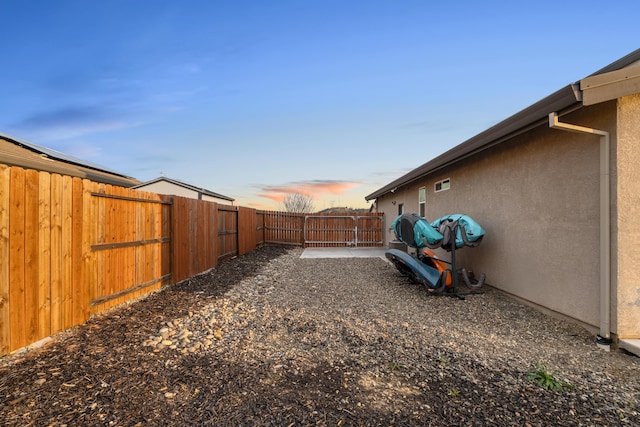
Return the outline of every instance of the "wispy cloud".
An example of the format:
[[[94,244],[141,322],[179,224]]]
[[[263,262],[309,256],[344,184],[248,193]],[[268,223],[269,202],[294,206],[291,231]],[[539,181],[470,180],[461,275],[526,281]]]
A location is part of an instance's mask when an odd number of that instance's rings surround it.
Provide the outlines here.
[[[269,199],[279,203],[283,202],[283,201],[285,197],[288,193],[284,192],[278,193],[268,193],[265,192],[256,194],[260,197]]]
[[[278,202],[282,202],[286,195],[294,193],[300,193],[305,194],[314,199],[319,199],[322,195],[327,193],[335,195],[339,195],[353,188],[358,187],[362,183],[354,181],[328,180],[310,180],[306,181],[299,181],[287,183],[282,185],[270,186],[261,186],[258,196]]]
[[[28,117],[12,126],[22,133],[33,135],[37,140],[57,140],[68,139],[88,134],[122,129],[137,126],[140,122],[126,120],[121,113],[102,107],[90,106],[84,107],[76,106],[61,108],[56,110],[39,112]]]

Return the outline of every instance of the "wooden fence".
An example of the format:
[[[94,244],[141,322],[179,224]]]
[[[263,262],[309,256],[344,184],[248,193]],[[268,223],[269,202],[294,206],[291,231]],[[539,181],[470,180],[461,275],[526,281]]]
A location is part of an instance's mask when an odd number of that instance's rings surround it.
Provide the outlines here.
[[[306,214],[270,211],[258,211],[258,221],[262,221],[258,228],[263,230],[262,241],[269,243],[293,245],[308,247],[333,247],[340,246],[349,247],[353,246],[368,247],[383,246],[383,213],[360,213],[353,215],[315,214]]]
[[[165,285],[172,284],[214,267],[223,260],[250,252],[260,245],[272,243],[279,244],[305,245],[305,215],[265,211],[173,196],[165,196],[101,184],[84,179],[0,165],[0,355],[6,354],[73,326],[84,323],[91,315],[144,295]],[[381,216],[372,213],[356,220],[361,244],[380,245],[382,240]],[[345,234],[344,220],[331,221],[328,216],[313,233],[314,246],[321,245],[322,238],[334,242],[336,229]]]

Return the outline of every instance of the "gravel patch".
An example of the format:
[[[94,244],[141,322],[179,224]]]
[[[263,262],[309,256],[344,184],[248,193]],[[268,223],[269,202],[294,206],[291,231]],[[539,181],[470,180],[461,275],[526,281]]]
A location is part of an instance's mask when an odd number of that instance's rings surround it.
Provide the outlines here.
[[[0,360],[0,417],[6,425],[394,425],[600,426],[605,425],[640,425],[640,361],[625,353],[608,353],[596,347],[593,336],[580,327],[548,317],[489,288],[464,300],[428,294],[423,287],[408,282],[392,265],[378,258],[300,259],[301,249],[265,247],[134,303],[92,318],[88,323],[57,336],[44,348]],[[563,390],[547,390],[527,377],[542,362]]]

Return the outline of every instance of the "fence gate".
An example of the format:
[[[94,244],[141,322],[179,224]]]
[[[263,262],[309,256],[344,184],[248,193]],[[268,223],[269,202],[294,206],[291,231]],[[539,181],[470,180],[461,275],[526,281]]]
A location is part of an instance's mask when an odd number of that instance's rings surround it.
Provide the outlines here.
[[[352,247],[359,247],[383,246],[383,219],[381,216],[317,215],[308,215],[304,217],[304,247],[334,247],[339,246]]]

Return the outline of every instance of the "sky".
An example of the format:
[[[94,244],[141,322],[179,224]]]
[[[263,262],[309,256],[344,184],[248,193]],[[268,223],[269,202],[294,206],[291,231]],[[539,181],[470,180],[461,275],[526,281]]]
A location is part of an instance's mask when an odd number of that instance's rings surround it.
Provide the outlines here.
[[[179,0],[0,0],[2,32],[0,39],[0,132],[100,165],[144,182],[163,175],[237,199],[235,204],[263,209],[279,209],[287,193],[300,192],[312,197],[316,210],[334,207],[369,207],[364,197],[415,168],[565,86],[591,74],[640,47],[640,1],[527,1],[297,0]]]

